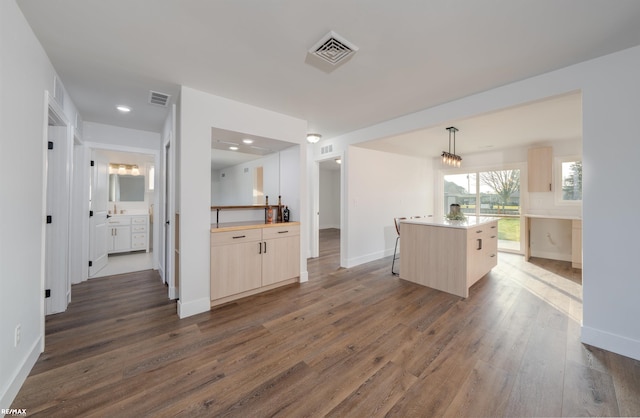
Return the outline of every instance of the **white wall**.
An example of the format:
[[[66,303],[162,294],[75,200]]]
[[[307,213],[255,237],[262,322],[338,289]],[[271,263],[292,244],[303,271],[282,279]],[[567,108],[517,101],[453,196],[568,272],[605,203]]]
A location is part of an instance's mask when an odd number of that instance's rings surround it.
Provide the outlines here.
[[[340,170],[330,170],[321,168],[319,172],[320,179],[319,184],[319,229],[332,228],[340,228]]]
[[[47,105],[45,101],[45,91],[53,93],[55,72],[44,51],[21,13],[14,0],[3,0],[0,4],[0,196],[0,218],[4,220],[0,225],[0,320],[0,408],[8,408],[44,346],[44,242],[45,164],[46,148],[44,135],[46,127]],[[64,113],[70,121],[74,120],[76,111],[70,98],[64,93]],[[21,340],[18,346],[14,346],[15,328],[21,325]]]
[[[396,234],[393,218],[424,215],[433,213],[433,174],[432,162],[424,159],[394,154],[351,146],[347,153],[346,163],[348,199],[347,218],[347,268],[393,254]]]
[[[306,149],[305,138],[307,125],[305,121],[256,107],[226,99],[183,86],[180,95],[178,123],[179,147],[177,156],[179,173],[177,178],[181,221],[180,230],[180,299],[178,305],[179,316],[184,317],[210,310],[210,270],[211,174],[210,145],[211,128],[214,127],[277,139],[301,145],[297,151],[299,161],[298,178],[289,180],[306,184]],[[292,190],[286,194],[290,200],[300,202],[300,221],[305,223],[307,216],[305,203],[307,199],[305,187],[299,186],[295,197]],[[306,258],[301,258],[301,281],[306,279]],[[301,235],[301,242],[306,242],[307,236],[303,228]]]
[[[625,195],[625,205],[630,208],[640,207],[640,194],[629,192],[637,189],[636,176],[623,174],[623,170],[632,170],[640,153],[640,121],[636,114],[640,106],[640,84],[637,79],[640,68],[640,46],[531,78],[368,127],[315,144],[314,158],[318,158],[320,147],[330,144],[339,150],[360,142],[381,138],[435,125],[442,122],[460,119],[571,92],[582,91],[583,105],[583,316],[582,341],[633,358],[640,359],[640,329],[634,319],[640,317],[640,305],[637,301],[640,290],[640,281],[634,259],[640,246],[636,238],[640,232],[640,225],[623,216],[613,216],[612,207]],[[620,134],[614,127],[624,126],[624,134]],[[349,207],[354,205],[349,189]]]
[[[83,122],[83,139],[85,142],[96,143],[135,149],[146,149],[156,151],[161,150],[161,134],[157,132],[152,132],[133,129],[120,127],[92,122]],[[118,149],[118,147],[108,147],[111,149]]]

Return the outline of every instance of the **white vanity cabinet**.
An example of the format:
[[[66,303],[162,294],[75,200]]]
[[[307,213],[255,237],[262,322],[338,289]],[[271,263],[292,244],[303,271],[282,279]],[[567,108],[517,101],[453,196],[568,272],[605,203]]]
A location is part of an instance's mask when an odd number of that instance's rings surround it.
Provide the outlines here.
[[[117,253],[144,250],[148,252],[149,248],[148,232],[149,226],[149,215],[116,215],[108,218],[107,241],[108,253]]]

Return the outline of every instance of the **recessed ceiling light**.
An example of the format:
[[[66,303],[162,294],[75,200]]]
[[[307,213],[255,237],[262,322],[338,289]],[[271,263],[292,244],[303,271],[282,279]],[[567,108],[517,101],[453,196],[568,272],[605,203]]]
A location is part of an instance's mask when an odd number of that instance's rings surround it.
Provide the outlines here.
[[[123,113],[127,113],[131,111],[131,108],[127,106],[121,105],[116,106],[116,108],[117,110]]]
[[[246,144],[252,144],[254,142],[253,139],[250,139],[246,138],[248,139],[243,139],[242,142]]]
[[[229,149],[233,151],[237,151],[239,148],[236,146],[230,146]]]

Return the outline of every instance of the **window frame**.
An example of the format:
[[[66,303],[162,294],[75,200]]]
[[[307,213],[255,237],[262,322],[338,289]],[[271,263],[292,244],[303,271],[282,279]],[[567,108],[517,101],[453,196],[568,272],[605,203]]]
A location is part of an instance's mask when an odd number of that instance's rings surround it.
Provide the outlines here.
[[[562,164],[569,162],[576,162],[578,161],[583,162],[581,155],[569,155],[563,156],[555,157],[554,168],[554,196],[555,204],[559,206],[582,206],[582,199],[578,200],[565,200],[563,197],[563,183]]]

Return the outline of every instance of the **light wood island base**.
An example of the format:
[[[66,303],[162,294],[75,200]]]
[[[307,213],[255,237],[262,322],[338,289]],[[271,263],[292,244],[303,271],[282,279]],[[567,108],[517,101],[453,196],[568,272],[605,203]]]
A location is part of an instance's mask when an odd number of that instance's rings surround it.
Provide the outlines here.
[[[400,278],[412,282],[466,298],[468,297],[470,287],[497,265],[497,218],[482,218],[470,217],[465,221],[438,221],[431,218],[423,220],[407,220],[401,222],[401,235]]]

